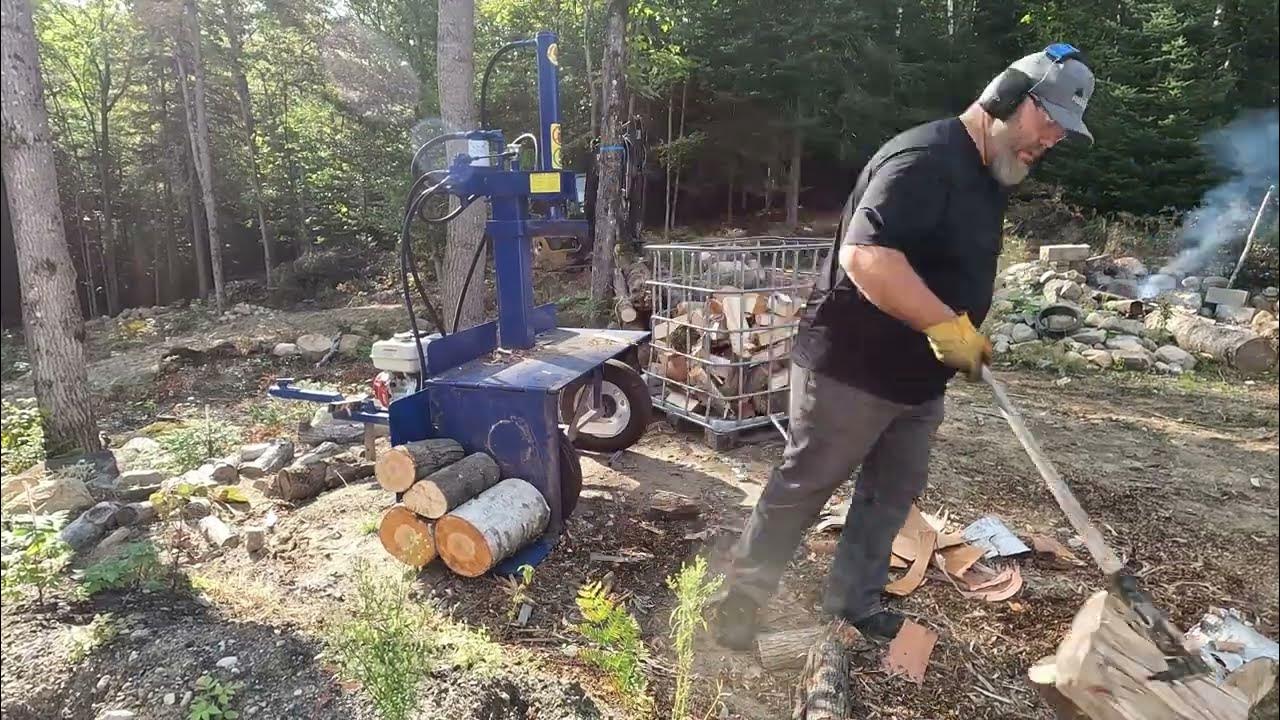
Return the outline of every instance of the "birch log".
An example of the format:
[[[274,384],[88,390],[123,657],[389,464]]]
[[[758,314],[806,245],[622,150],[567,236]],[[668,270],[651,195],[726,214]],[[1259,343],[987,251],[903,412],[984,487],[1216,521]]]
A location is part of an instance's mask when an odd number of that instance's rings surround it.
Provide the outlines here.
[[[441,518],[436,525],[436,541],[439,554],[449,568],[460,575],[474,577],[481,575],[538,537],[549,522],[550,510],[541,493],[529,483],[521,479],[511,478],[503,481]]]
[[[438,519],[496,484],[499,478],[499,469],[495,459],[484,453],[474,453],[457,462],[435,471],[413,485],[403,494],[402,503],[411,510],[430,519]]]
[[[436,549],[431,526],[403,505],[394,505],[383,514],[378,529],[379,540],[388,553],[405,564],[419,569],[430,563],[436,556]]]
[[[447,465],[463,458],[464,452],[461,446],[456,441],[449,439],[428,439],[408,443],[394,447],[376,461],[375,475],[380,485],[390,492],[401,493],[409,489],[414,482]]]
[[[1168,313],[1153,312],[1146,316],[1146,324],[1149,328],[1166,330],[1172,334],[1181,348],[1189,352],[1204,353],[1243,372],[1252,374],[1266,371],[1276,366],[1277,354],[1267,339],[1246,329],[1219,324],[1191,313],[1174,309]]]
[[[198,526],[202,534],[211,545],[218,548],[226,548],[235,547],[239,541],[239,536],[224,522],[214,515],[208,515],[198,520]]]
[[[818,626],[761,634],[757,639],[757,649],[761,665],[766,670],[771,672],[798,669],[804,666],[810,649],[827,635],[827,626]]]
[[[269,444],[253,461],[244,463],[239,468],[240,476],[249,479],[258,479],[270,474],[277,472],[288,464],[293,458],[295,450],[293,443],[285,438]]]

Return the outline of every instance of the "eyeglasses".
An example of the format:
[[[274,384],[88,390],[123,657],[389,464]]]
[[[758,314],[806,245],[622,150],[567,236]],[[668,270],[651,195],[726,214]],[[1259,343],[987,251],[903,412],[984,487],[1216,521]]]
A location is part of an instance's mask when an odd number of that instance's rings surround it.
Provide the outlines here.
[[[1051,115],[1044,106],[1039,98],[1033,94],[1028,94],[1028,96],[1040,114],[1041,120],[1048,131],[1052,132],[1055,137],[1055,142],[1065,138],[1067,134],[1065,130]]]

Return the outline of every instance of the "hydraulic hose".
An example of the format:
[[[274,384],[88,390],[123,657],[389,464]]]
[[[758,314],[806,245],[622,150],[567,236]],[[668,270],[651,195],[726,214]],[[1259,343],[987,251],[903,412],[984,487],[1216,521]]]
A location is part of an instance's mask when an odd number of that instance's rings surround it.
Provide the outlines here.
[[[487,94],[491,74],[498,60],[507,53],[518,48],[536,44],[536,40],[527,39],[508,43],[501,47],[490,59],[486,66],[482,79],[480,94],[480,129],[489,129],[487,99]]]
[[[455,308],[452,325],[452,332],[456,333],[459,328],[462,309],[475,271],[479,261],[490,242],[489,236],[486,233],[478,244],[470,262],[470,264],[461,289],[458,302]]]
[[[403,298],[409,317],[410,326],[419,362],[419,371],[416,382],[417,390],[421,391],[427,370],[426,358],[421,343],[421,336],[413,303],[410,281],[411,275],[424,302],[424,309],[442,337],[447,334],[447,330],[439,313],[426,296],[424,286],[417,272],[416,265],[411,246],[410,228],[413,218],[418,212],[421,205],[444,185],[445,179],[413,198],[404,216],[401,233],[400,272]]]

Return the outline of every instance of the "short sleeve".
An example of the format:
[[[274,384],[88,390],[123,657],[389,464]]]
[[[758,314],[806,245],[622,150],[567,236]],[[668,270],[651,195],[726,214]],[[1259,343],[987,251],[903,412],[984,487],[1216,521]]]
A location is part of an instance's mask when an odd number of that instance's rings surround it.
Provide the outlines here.
[[[918,251],[938,225],[945,205],[947,189],[936,160],[920,149],[896,154],[885,161],[874,171],[851,217],[842,242],[846,244],[874,245],[896,249],[909,256]]]

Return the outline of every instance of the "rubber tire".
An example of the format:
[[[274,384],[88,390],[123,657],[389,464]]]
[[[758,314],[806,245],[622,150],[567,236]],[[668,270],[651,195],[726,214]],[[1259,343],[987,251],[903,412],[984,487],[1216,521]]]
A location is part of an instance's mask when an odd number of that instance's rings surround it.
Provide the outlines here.
[[[561,518],[567,520],[576,508],[582,488],[583,478],[579,454],[562,430],[558,435],[558,447],[559,457]]]
[[[603,381],[611,382],[621,390],[631,405],[631,416],[628,424],[618,435],[611,437],[601,437],[579,432],[574,443],[577,448],[592,452],[614,452],[627,449],[640,440],[649,425],[652,415],[652,402],[647,385],[639,372],[622,360],[610,359],[603,364]],[[584,388],[589,383],[588,379],[573,384],[563,390],[560,396],[560,414],[564,422],[572,422],[575,410],[574,401],[580,388]]]

